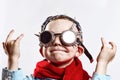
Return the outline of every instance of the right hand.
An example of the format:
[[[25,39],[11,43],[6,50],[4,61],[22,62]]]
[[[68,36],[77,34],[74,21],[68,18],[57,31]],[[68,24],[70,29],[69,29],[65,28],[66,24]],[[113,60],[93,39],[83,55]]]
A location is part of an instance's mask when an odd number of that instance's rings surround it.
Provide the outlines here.
[[[3,47],[5,51],[5,52],[8,56],[9,61],[10,60],[14,60],[19,59],[20,55],[20,42],[24,35],[22,34],[16,38],[17,39],[12,40],[12,36],[14,32],[14,30],[11,30],[8,35],[5,42],[3,42]]]

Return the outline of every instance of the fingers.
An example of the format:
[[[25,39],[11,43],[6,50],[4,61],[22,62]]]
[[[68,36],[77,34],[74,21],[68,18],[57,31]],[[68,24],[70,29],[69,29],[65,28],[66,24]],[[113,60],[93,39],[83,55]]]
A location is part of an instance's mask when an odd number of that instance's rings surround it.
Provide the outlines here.
[[[101,47],[105,47],[105,46],[109,48],[110,47],[111,47],[111,51],[112,49],[115,53],[117,49],[117,48],[116,44],[113,42],[109,42],[110,46],[107,45],[107,43],[106,43],[104,38],[102,36],[101,41],[103,46]]]
[[[113,47],[111,48],[116,48],[116,44],[113,42],[109,42],[109,44]]]
[[[9,33],[7,37],[5,42],[3,42],[3,47],[6,51],[7,50],[7,46],[8,46],[11,45],[9,46],[16,44],[14,45],[19,45],[20,41],[23,37],[25,35],[22,34],[19,36],[14,40],[12,40],[12,36],[14,32],[13,28]]]
[[[13,28],[9,33],[6,39],[6,42],[10,41],[12,36],[14,32]]]
[[[4,50],[5,48],[5,43],[4,42],[2,43]]]
[[[19,44],[24,35],[22,33],[19,37],[17,37],[16,41],[15,39],[15,44]]]
[[[111,48],[115,53],[117,49],[117,48],[116,44],[113,42],[109,42],[109,43],[112,47]]]
[[[7,51],[6,44],[4,42],[2,44],[5,52],[7,55]]]
[[[103,47],[107,45],[107,43],[106,43],[104,38],[102,36],[101,39],[102,45]]]
[[[10,41],[14,32],[13,28],[9,33],[6,39],[6,43]],[[21,39],[22,39],[24,35],[22,34],[16,38],[15,42],[18,43],[19,43]]]

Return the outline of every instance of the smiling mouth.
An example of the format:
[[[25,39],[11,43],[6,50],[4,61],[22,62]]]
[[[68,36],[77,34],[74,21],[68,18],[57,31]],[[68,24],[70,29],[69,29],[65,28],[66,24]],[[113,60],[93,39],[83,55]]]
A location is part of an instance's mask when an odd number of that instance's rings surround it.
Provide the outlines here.
[[[50,52],[67,52],[64,50],[53,50]]]
[[[51,52],[69,52],[66,50],[56,49],[52,49],[54,50],[51,50]]]
[[[57,46],[54,47],[50,49],[52,50],[49,52],[64,52],[68,53],[69,52],[68,49]]]

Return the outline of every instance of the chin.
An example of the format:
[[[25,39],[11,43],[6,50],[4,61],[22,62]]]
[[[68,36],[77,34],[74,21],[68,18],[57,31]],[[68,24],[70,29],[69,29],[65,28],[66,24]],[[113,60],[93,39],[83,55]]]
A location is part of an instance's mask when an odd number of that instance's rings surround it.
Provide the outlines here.
[[[65,60],[56,60],[51,62],[55,65],[55,66],[63,68],[67,66],[72,63],[73,59],[67,59]]]

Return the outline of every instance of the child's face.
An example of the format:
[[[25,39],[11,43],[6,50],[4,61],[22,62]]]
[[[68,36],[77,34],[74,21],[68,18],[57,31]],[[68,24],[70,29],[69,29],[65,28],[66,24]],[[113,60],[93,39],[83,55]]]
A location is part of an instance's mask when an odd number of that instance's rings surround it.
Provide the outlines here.
[[[60,63],[68,61],[71,61],[75,58],[73,57],[78,57],[76,55],[80,53],[78,53],[78,49],[77,45],[70,46],[66,46],[62,45],[61,40],[60,42],[60,37],[59,36],[55,36],[55,40],[53,41],[52,45],[51,45],[47,47],[43,47],[43,54],[45,58],[55,63]],[[74,23],[68,20],[60,19],[57,20],[53,21],[52,21],[49,23],[48,24],[46,28],[46,30],[53,31],[51,32],[57,33],[61,33],[66,30],[70,29],[73,24]],[[77,32],[77,29],[74,27],[73,31],[76,32]]]

